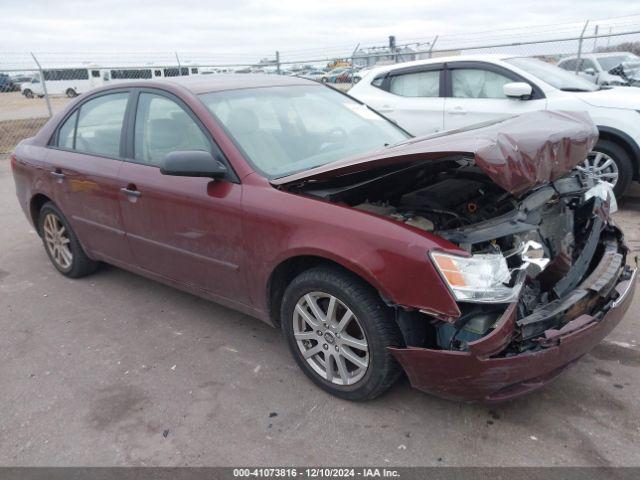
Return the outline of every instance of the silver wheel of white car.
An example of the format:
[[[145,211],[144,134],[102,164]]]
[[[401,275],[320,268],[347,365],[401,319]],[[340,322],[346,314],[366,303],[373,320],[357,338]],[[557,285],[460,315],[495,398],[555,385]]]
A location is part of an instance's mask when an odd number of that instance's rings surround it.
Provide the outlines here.
[[[629,187],[634,176],[634,166],[628,153],[620,144],[608,139],[601,138],[597,143],[585,161],[575,168],[584,176],[589,176],[608,183],[612,186],[614,193],[619,200]]]
[[[339,385],[351,385],[363,378],[369,366],[369,349],[365,333],[356,316],[344,303],[334,296],[323,292],[311,292],[299,298],[294,313],[293,328],[297,346],[306,361],[316,373],[329,382]]]
[[[576,167],[584,176],[596,179],[610,184],[612,188],[617,184],[619,175],[618,167],[613,158],[605,153],[594,151],[589,154],[587,158],[583,163]]]

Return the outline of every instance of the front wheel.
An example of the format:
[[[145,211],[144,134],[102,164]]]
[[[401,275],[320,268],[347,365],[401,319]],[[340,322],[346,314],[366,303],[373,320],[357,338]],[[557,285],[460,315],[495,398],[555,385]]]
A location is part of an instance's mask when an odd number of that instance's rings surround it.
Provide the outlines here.
[[[589,177],[609,183],[612,187],[616,198],[620,199],[630,185],[633,175],[633,164],[627,152],[618,144],[608,140],[601,139],[597,143],[584,162],[575,168],[585,177]]]
[[[375,291],[355,276],[333,268],[314,268],[301,274],[292,281],[285,292],[281,309],[282,328],[290,349],[297,363],[311,380],[329,393],[348,400],[365,400],[374,398],[390,388],[401,373],[401,369],[387,347],[402,345],[402,336],[388,308],[383,304]]]
[[[40,211],[38,223],[38,228],[42,238],[46,253],[56,269],[65,276],[72,278],[78,278],[94,272],[98,268],[98,263],[87,256],[68,222],[60,210],[51,202],[47,202]]]
[[[26,89],[23,91],[23,95],[27,98],[34,98],[34,96],[33,92],[29,89]]]

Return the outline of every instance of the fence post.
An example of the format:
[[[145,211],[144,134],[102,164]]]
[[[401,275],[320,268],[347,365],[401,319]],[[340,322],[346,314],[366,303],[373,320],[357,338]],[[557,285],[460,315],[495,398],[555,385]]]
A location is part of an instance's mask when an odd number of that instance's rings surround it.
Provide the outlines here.
[[[176,50],[175,55],[177,61],[178,71],[178,76],[181,76],[181,66],[179,57],[177,52]]]
[[[52,109],[48,92],[46,87],[46,83],[43,70],[39,62],[35,56],[33,52],[31,52],[31,55],[38,68],[39,73],[43,88],[43,91],[45,98],[49,114],[49,117],[52,117]]]
[[[279,51],[276,51],[275,54],[276,67],[276,71],[278,75],[281,73],[280,62],[280,55]]]
[[[434,39],[431,43],[428,53],[429,58],[432,58],[432,52],[435,45],[439,37],[437,34]]]
[[[589,23],[589,20],[587,20],[582,30],[579,40],[577,56],[575,71],[576,75],[578,74],[581,62],[582,46],[583,42],[583,38],[586,30]]]
[[[593,53],[596,53],[597,43],[598,38],[599,26],[597,25],[595,26],[594,35],[594,40],[593,49]]]

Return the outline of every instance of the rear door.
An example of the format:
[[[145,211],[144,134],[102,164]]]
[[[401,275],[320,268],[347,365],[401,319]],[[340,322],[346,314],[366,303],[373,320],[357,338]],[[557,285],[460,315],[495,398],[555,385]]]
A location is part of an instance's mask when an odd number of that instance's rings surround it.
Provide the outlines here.
[[[523,78],[507,69],[493,64],[482,62],[447,62],[445,81],[444,128],[450,130],[488,121],[503,119],[530,111],[546,109],[546,100],[540,89]],[[525,82],[532,85],[533,93],[531,98],[524,100],[505,97],[503,90],[504,84],[513,82]]]
[[[118,263],[130,261],[130,253],[125,239],[119,208],[119,190],[118,173],[122,163],[124,123],[130,93],[127,89],[106,92],[90,97],[64,119],[51,141],[47,153],[47,162],[56,202],[70,222],[87,250],[100,258]]]
[[[141,89],[136,94],[135,110],[131,112],[131,125],[128,155],[131,160],[124,163],[119,175],[121,192],[119,199],[125,230],[136,265],[156,275],[225,298],[232,298],[241,302],[246,299],[246,291],[241,280],[242,247],[241,226],[241,187],[232,174],[225,180],[191,177],[167,176],[160,173],[159,163],[169,152],[184,150],[207,150],[228,166],[220,150],[197,118],[186,105],[175,96],[158,89]]]
[[[442,69],[441,64],[433,64],[396,70],[388,73],[381,82],[380,88],[385,91],[372,106],[396,122],[407,131],[416,136],[434,133],[443,130],[444,99],[441,95]]]

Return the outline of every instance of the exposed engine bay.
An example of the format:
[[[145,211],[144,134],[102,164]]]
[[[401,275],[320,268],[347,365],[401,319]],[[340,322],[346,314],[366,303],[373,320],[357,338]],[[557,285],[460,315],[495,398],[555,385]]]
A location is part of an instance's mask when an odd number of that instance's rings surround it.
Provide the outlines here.
[[[452,288],[462,315],[453,321],[444,321],[434,316],[426,323],[424,313],[399,311],[398,320],[408,346],[436,349],[466,351],[471,344],[492,332],[511,304],[516,304],[516,325],[514,338],[498,355],[508,356],[544,348],[544,340],[549,331],[562,328],[582,314],[597,315],[612,303],[616,284],[630,277],[631,269],[625,266],[627,252],[621,241],[621,233],[608,223],[609,209],[615,209],[615,199],[609,187],[571,174],[516,197],[495,184],[469,157],[452,156],[441,160],[370,171],[317,183],[311,182],[293,186],[292,190],[342,204],[372,214],[385,217],[431,233],[457,245],[475,259],[492,259],[496,267],[489,272],[497,279],[496,295],[490,298],[482,292],[468,292],[459,277],[474,266],[456,258],[432,258],[449,286],[461,281],[460,289]],[[478,275],[487,275],[487,267],[478,267]],[[446,267],[461,261],[459,266]]]

